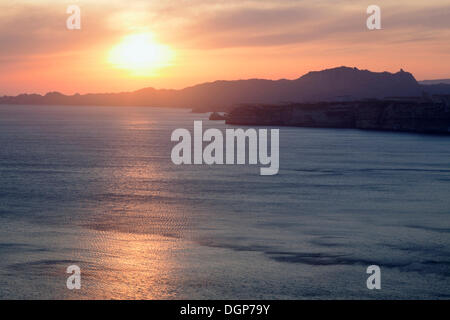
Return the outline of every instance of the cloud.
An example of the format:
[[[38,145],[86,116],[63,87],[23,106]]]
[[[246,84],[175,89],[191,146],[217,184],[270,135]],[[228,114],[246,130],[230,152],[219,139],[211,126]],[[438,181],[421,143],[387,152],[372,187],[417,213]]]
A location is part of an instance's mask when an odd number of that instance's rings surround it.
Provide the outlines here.
[[[109,1],[101,0],[94,3],[80,0],[79,4],[82,9],[82,30],[74,32],[66,30],[65,23],[67,16],[65,9],[69,1],[49,1],[38,4],[28,1],[19,1],[17,5],[2,6],[0,16],[0,42],[8,45],[2,47],[1,56],[39,54],[81,50],[117,39],[121,35],[135,31],[147,30],[154,31],[161,40],[173,43],[179,47],[213,49],[217,48],[251,46],[275,46],[327,40],[351,43],[352,36],[355,43],[368,41],[365,26],[366,13],[364,1],[338,1],[330,0],[308,1],[278,0],[177,0],[155,1],[131,0],[125,1],[113,0]],[[379,0],[382,11],[382,22],[386,42],[414,41],[413,34],[420,41],[428,41],[439,38],[441,32],[446,36],[450,28],[450,5],[445,1],[430,0],[425,4],[421,1],[401,1],[391,2]]]
[[[9,7],[0,6],[0,43],[2,43],[2,49],[0,53],[0,58],[10,56],[26,56],[48,54],[56,54],[62,52],[74,52],[87,49],[87,48],[101,44],[116,36],[121,33],[107,27],[103,13],[101,8],[89,7],[82,10],[82,29],[75,31],[66,29],[66,21],[69,16],[66,12],[67,5],[62,2],[49,5],[44,5],[41,3],[22,3]]]
[[[210,1],[208,6],[204,5],[197,7],[195,11],[193,6],[174,8],[172,0],[169,9],[160,7],[167,25],[162,24],[158,31],[166,39],[183,47],[209,49],[233,47],[275,46],[320,41],[330,41],[347,45],[358,45],[374,40],[367,36],[366,22],[367,16],[366,11],[367,5],[360,1],[316,1],[312,2],[300,1],[239,1],[229,0],[226,5],[221,1]],[[419,42],[432,41],[448,35],[450,20],[450,5],[444,1],[435,1],[431,0],[427,3],[403,0],[394,3],[389,1],[379,1],[382,11],[383,37],[379,37],[379,42],[393,43],[412,40],[414,35]],[[173,20],[178,22],[174,28],[170,27]]]

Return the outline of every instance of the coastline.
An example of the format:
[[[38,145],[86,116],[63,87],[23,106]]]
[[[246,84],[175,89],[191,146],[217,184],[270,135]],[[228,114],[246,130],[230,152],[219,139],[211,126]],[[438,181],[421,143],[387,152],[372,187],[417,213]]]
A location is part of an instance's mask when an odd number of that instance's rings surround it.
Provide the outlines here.
[[[450,134],[450,96],[435,96],[433,100],[423,101],[397,100],[376,100],[345,102],[299,103],[283,105],[246,105],[235,108],[227,115],[225,122],[231,125],[253,125],[276,126],[308,127],[323,128],[337,128],[407,132],[442,134]]]

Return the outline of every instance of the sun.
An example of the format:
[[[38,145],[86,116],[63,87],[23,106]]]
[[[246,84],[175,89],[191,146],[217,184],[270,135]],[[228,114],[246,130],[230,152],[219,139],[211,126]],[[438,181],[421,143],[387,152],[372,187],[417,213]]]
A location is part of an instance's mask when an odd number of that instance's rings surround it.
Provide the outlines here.
[[[173,50],[169,47],[155,41],[153,35],[148,33],[141,34],[135,34],[124,37],[123,40],[110,51],[108,60],[114,67],[127,70],[136,75],[153,75],[160,69],[171,65],[174,55]]]

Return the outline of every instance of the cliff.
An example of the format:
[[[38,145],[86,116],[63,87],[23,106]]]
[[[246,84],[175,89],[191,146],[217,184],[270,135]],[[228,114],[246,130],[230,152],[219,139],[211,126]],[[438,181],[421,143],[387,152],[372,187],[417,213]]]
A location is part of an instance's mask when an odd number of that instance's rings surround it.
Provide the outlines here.
[[[304,104],[300,103],[280,106],[274,105],[245,105],[236,108],[229,113],[226,120],[226,124],[241,125],[287,126],[338,128],[347,128],[400,131],[431,133],[450,133],[450,96],[439,96],[432,100],[376,100],[345,102],[329,102]]]

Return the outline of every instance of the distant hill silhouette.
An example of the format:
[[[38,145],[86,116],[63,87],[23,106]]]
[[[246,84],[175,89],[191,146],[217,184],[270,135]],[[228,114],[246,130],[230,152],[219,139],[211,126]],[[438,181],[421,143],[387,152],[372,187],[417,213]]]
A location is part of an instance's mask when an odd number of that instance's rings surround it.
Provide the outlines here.
[[[424,80],[419,82],[422,86],[423,91],[431,95],[450,95],[450,79],[438,79],[434,80]]]
[[[203,111],[214,111],[226,110],[232,105],[250,103],[263,103],[268,104],[293,102],[348,101],[375,98],[380,99],[388,97],[404,97],[421,96],[424,89],[433,86],[421,86],[415,79],[412,74],[401,70],[396,73],[383,72],[379,73],[347,67],[340,67],[321,71],[310,72],[295,80],[270,80],[256,79],[229,81],[218,81],[196,85],[179,90],[157,90],[153,88],[146,88],[133,92],[74,95],[69,96],[56,92],[50,92],[43,96],[35,94],[23,94],[13,97],[8,96],[0,97],[0,104],[34,104],[57,105],[101,105],[124,106],[151,106],[192,108]],[[446,90],[448,88],[433,88],[433,91]]]
[[[425,85],[445,84],[449,84],[450,86],[450,79],[437,79],[435,80],[425,80],[419,81],[420,84]]]

